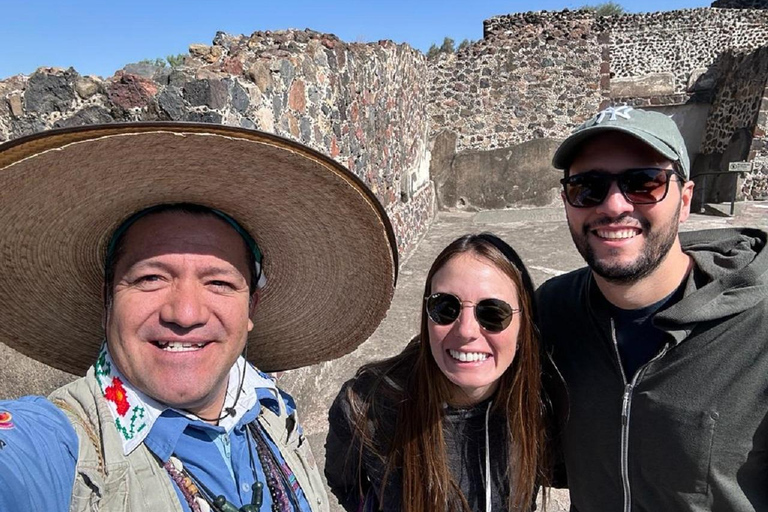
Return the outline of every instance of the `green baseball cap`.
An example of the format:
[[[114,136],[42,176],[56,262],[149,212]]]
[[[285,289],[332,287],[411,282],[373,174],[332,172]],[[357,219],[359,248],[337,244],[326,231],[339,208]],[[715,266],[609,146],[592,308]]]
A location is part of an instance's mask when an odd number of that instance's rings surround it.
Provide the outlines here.
[[[669,160],[678,162],[686,180],[690,178],[690,162],[684,140],[675,122],[669,117],[659,112],[649,111],[626,106],[606,108],[577,128],[572,133],[559,147],[555,152],[552,163],[556,169],[564,169],[568,168],[580,150],[586,140],[601,132],[616,131],[625,133],[642,141]]]

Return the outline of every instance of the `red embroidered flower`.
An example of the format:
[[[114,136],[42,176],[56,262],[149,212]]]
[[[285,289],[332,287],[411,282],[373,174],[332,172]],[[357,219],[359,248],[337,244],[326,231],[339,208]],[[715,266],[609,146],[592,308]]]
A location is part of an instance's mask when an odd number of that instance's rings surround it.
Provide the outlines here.
[[[126,391],[121,381],[118,377],[114,377],[110,386],[106,387],[105,392],[105,397],[106,399],[115,403],[117,411],[120,416],[124,416],[130,407],[126,395]]]

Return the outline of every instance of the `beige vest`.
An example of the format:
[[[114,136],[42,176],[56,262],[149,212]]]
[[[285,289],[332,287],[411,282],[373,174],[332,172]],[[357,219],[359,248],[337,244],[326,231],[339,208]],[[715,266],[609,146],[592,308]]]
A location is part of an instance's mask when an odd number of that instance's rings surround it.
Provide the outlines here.
[[[183,512],[174,485],[166,471],[150,451],[142,444],[127,456],[123,454],[122,443],[106,401],[103,397],[91,368],[86,376],[53,392],[49,399],[66,413],[79,438],[79,450],[75,481],[72,493],[71,512],[137,512],[156,511]],[[258,420],[278,447],[286,462],[293,472],[307,499],[313,512],[327,512],[329,507],[324,485],[306,439],[295,434],[296,418],[287,414],[281,399],[279,415],[263,407]]]

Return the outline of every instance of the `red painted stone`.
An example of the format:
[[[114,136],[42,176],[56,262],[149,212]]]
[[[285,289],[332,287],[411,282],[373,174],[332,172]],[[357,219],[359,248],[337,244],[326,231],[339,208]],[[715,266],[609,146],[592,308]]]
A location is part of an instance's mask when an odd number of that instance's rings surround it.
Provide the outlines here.
[[[154,97],[158,91],[158,87],[156,83],[149,79],[137,75],[127,74],[116,75],[117,80],[108,84],[107,95],[110,101],[114,104],[125,109],[143,107],[147,105],[150,99]]]

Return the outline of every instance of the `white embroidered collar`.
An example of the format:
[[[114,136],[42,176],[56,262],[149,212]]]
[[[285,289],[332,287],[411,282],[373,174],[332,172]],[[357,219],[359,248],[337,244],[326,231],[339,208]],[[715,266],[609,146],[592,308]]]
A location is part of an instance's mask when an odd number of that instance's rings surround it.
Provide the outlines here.
[[[122,441],[124,454],[127,455],[142,443],[158,418],[169,407],[151,398],[132,386],[119,371],[110,356],[106,343],[104,343],[97,361],[88,371],[92,372],[107,403]],[[279,399],[277,387],[273,381],[262,376],[241,355],[230,370],[225,406],[234,402],[244,369],[243,389],[237,402],[229,407],[235,407],[236,414],[222,419],[218,424],[228,433],[234,428],[246,412],[253,408],[258,400],[256,389],[268,389]],[[176,411],[192,420],[200,420],[197,416],[182,410]]]

